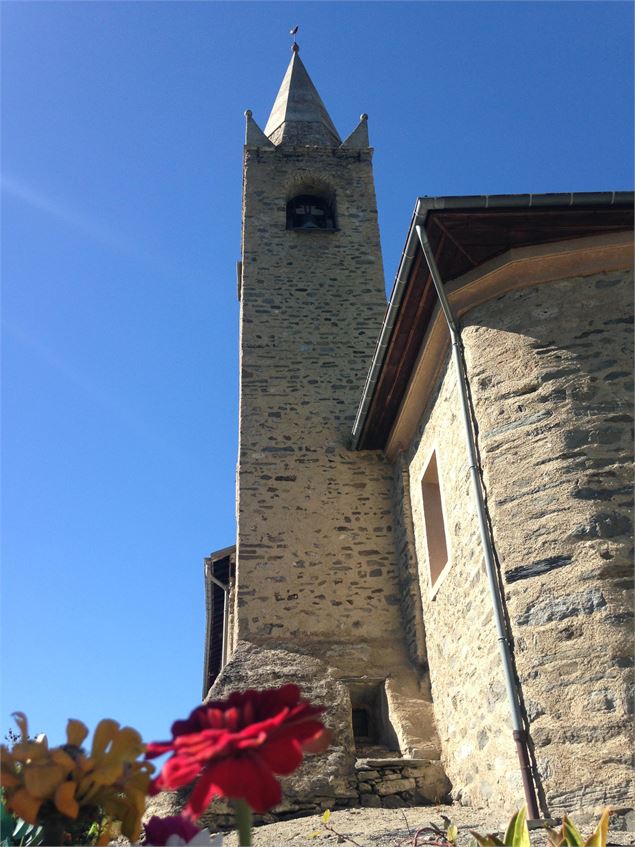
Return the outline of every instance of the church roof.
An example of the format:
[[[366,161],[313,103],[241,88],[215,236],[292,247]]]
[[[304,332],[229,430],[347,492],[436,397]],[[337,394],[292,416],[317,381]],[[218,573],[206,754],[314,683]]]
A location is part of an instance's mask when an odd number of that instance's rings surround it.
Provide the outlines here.
[[[633,228],[633,192],[615,192],[439,197],[420,197],[417,202],[385,317],[360,403],[351,438],[353,449],[384,449],[413,374],[422,344],[432,317],[437,297],[416,233],[416,224],[425,225],[443,281],[447,283],[511,249],[597,235],[623,232]]]
[[[286,144],[301,146],[336,147],[341,144],[341,139],[299,55],[298,45],[294,43],[292,57],[265,128],[264,133],[275,145]]]

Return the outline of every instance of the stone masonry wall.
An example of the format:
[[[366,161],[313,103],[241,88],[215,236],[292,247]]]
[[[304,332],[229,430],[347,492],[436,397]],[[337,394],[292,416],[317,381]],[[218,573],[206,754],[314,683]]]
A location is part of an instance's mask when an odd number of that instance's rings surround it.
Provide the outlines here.
[[[632,389],[633,277],[632,270],[572,279],[511,293],[470,313],[466,322],[465,339],[468,368],[472,378],[480,446],[498,555],[503,565],[519,675],[524,693],[542,783],[550,812],[607,805],[632,808],[633,610],[632,484],[633,407]]]
[[[550,814],[606,805],[632,809],[631,733],[632,729],[633,655],[631,479],[632,443],[632,272],[615,272],[567,280],[508,293],[475,309],[464,318],[463,340],[479,432],[478,439],[496,548],[504,577],[517,665],[539,771],[540,786]],[[519,806],[522,800],[476,524],[470,493],[453,368],[447,367],[408,457],[433,697],[448,775],[465,801]],[[433,600],[430,596],[420,488],[424,464],[432,447],[436,445],[451,563]]]
[[[392,536],[391,469],[381,454],[349,452],[347,441],[385,307],[385,297],[370,152],[301,148],[247,149],[245,153],[243,266],[242,270],[240,433],[238,477],[237,638],[258,643],[273,641],[317,651],[320,644],[391,642],[405,655],[399,610],[399,584]],[[337,232],[286,230],[286,199],[315,183],[335,193]]]
[[[515,753],[486,576],[482,562],[478,525],[472,501],[454,369],[448,358],[436,396],[431,399],[411,448],[405,457],[409,466],[412,508],[419,573],[419,581],[426,632],[426,642],[436,723],[441,740],[443,761],[452,784],[454,798],[471,805],[499,807],[509,811],[522,805],[522,785],[516,764]],[[421,480],[432,449],[436,450],[450,561],[435,595],[431,596],[422,504]]]
[[[411,660],[423,673],[427,672],[427,659],[424,624],[418,568],[415,545],[408,469],[403,460],[403,453],[397,459],[394,476],[393,500],[394,508],[394,534],[400,574],[402,619],[408,651]]]

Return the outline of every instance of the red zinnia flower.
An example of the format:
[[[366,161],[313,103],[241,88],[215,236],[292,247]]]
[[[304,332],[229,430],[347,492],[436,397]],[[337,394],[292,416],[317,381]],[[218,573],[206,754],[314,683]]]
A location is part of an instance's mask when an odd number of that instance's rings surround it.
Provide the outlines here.
[[[281,788],[273,774],[286,775],[294,771],[303,760],[303,751],[319,752],[328,746],[330,734],[317,717],[326,710],[300,699],[300,688],[290,683],[278,689],[232,693],[227,701],[210,702],[194,709],[188,719],[176,721],[172,726],[172,741],[147,744],[146,757],[153,758],[168,752],[173,753],[152,785],[153,792],[186,786],[198,777],[195,787],[184,812],[197,819],[215,796],[244,799],[254,811],[261,813],[281,802]]]

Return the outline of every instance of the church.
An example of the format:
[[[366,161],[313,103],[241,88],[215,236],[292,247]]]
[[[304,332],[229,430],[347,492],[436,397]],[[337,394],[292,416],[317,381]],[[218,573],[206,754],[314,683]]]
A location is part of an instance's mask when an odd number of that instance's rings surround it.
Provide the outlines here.
[[[241,259],[236,270],[240,308],[240,391],[236,545],[213,553],[205,562],[206,632],[203,697],[211,700],[234,690],[298,682],[309,700],[326,705],[334,745],[286,780],[285,801],[270,819],[347,806],[394,807],[451,800],[508,814],[527,802],[531,818],[584,814],[609,805],[635,829],[631,756],[633,693],[632,455],[633,193],[627,192],[418,198],[388,305],[385,293],[367,116],[342,140],[294,45],[292,57],[264,130],[246,111]],[[210,809],[222,825],[223,808]]]

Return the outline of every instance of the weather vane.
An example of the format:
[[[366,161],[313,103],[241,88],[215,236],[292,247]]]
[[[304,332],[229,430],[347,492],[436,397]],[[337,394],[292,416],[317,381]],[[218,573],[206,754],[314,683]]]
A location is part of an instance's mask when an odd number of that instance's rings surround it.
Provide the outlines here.
[[[290,35],[293,36],[293,45],[297,44],[296,43],[296,36],[298,32],[299,28],[299,25],[295,25],[289,32]]]

